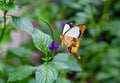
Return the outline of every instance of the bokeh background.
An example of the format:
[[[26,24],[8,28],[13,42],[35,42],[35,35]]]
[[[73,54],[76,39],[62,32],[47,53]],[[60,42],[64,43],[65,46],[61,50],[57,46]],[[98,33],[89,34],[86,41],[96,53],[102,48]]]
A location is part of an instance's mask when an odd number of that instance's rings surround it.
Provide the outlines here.
[[[37,28],[46,33],[51,34],[49,29],[47,25],[39,19],[41,17],[45,19],[53,26],[56,40],[59,44],[60,45],[60,41],[59,36],[61,33],[63,23],[70,22],[68,21],[73,21],[75,26],[76,25],[81,24],[85,24],[87,27],[85,32],[81,38],[79,39],[81,44],[78,52],[81,56],[80,64],[83,71],[79,72],[75,72],[71,71],[67,72],[64,79],[62,79],[66,81],[59,81],[55,83],[120,83],[120,0],[16,0],[16,3],[19,7],[22,13],[22,15],[21,16],[29,18],[29,19],[32,23],[34,28]],[[6,81],[8,77],[9,72],[11,72],[15,67],[26,64],[34,65],[34,66],[38,65],[43,62],[39,58],[42,57],[42,53],[38,50],[35,47],[33,43],[30,35],[23,31],[19,30],[14,30],[11,25],[8,25],[9,28],[6,31],[3,41],[0,47],[1,47],[2,52],[4,52],[0,57],[0,62],[1,60],[0,67],[0,83],[6,83]],[[34,83],[34,75],[30,77],[16,83]],[[30,51],[34,52],[41,56],[37,57],[33,56],[23,56],[31,52]],[[60,47],[56,53],[61,52],[63,49]],[[29,50],[24,49],[29,47]],[[20,49],[23,52],[19,52]],[[1,26],[0,24],[0,28],[1,30]],[[14,47],[14,49],[10,48]],[[17,55],[16,57],[13,55]],[[1,69],[4,68],[4,70]]]

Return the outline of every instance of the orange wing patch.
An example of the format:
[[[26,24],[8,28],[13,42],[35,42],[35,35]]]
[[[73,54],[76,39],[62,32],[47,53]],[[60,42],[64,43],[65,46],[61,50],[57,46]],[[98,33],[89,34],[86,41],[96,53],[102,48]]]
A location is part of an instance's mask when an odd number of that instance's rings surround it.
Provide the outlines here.
[[[80,35],[82,35],[84,32],[86,28],[86,25],[82,24],[78,25],[79,28],[81,33]]]
[[[72,53],[77,53],[79,46],[79,40],[75,38],[74,37],[71,44],[68,48],[68,50]]]

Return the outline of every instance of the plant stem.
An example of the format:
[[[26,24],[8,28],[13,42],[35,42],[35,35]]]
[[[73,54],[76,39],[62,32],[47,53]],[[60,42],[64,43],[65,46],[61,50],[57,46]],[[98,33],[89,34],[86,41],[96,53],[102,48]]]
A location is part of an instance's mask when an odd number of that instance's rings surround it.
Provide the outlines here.
[[[45,52],[45,56],[47,60],[46,61],[47,65],[49,63],[49,59],[46,53]]]
[[[2,32],[0,38],[0,43],[1,43],[3,38],[6,27],[6,18],[7,10],[5,10],[4,13],[4,23]]]
[[[55,41],[54,34],[53,30],[51,26],[45,19],[41,18],[39,19],[41,20],[47,24],[50,29],[51,33],[52,33],[52,37],[53,41]]]
[[[53,42],[55,41],[53,29],[52,27],[45,19],[41,18],[40,19],[40,20],[46,23],[50,29],[50,30],[52,34],[52,38]],[[46,55],[47,62],[46,60],[47,64],[49,63],[49,55],[48,57],[46,53],[45,55]],[[53,56],[52,57],[53,59]]]
[[[98,23],[99,24],[100,24],[104,21],[102,20],[105,20],[106,14],[109,9],[111,5],[114,0],[107,0],[104,5],[102,15]]]

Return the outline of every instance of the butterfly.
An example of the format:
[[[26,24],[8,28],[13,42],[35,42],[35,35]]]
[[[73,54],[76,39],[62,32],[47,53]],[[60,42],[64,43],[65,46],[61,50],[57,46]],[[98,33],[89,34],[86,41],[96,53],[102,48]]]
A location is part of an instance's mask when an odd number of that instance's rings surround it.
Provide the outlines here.
[[[78,39],[84,32],[86,28],[86,25],[82,24],[75,26],[74,27],[72,22],[68,22],[70,23],[66,23],[63,28],[62,33],[60,36],[61,42],[62,47],[65,45],[70,53],[71,53],[77,54],[77,52],[79,48],[80,43]],[[80,59],[80,56],[77,57]]]

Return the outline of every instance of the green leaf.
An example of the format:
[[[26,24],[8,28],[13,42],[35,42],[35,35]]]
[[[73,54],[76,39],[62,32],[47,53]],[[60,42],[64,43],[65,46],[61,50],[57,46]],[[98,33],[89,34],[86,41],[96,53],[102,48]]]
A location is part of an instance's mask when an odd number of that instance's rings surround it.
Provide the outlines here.
[[[9,3],[11,4],[5,4],[5,8],[6,10],[10,10],[14,9],[16,5],[13,3]]]
[[[12,20],[13,18],[13,23],[14,23],[16,27],[14,27],[25,31],[29,33],[30,34],[31,34],[33,30],[34,30],[31,22],[26,18],[18,17],[14,17],[13,15]]]
[[[75,71],[82,71],[81,67],[79,65],[75,59],[74,58],[70,58],[64,63],[67,64],[70,70]]]
[[[4,73],[3,72],[5,68],[5,64],[1,62],[0,63],[0,73]]]
[[[111,42],[113,46],[119,46],[120,48],[120,38],[119,37],[111,40],[113,41]]]
[[[46,53],[46,55],[49,51],[49,46],[52,41],[52,39],[49,35],[42,32],[36,29],[35,29],[32,33],[33,40],[36,47],[44,53]]]
[[[65,78],[60,77],[58,78],[57,79],[55,83],[71,83],[71,81]]]
[[[1,77],[0,79],[0,83],[5,83],[5,82]]]
[[[110,22],[105,23],[107,22],[104,23],[105,27],[104,30],[107,31],[105,30],[111,31],[109,32],[113,35],[117,35],[116,36],[120,37],[120,26],[118,26],[120,23],[120,21],[119,20],[115,20]],[[114,28],[113,29],[113,27],[114,27]]]
[[[28,83],[36,83],[35,79],[33,78],[31,79],[30,79]]]
[[[36,76],[35,80],[36,78],[36,83],[52,83],[57,79],[58,73],[57,69],[53,66],[49,64],[47,65],[40,65],[42,66],[38,67],[35,75]]]
[[[103,72],[100,72],[96,75],[96,79],[99,80],[105,79],[109,78],[109,75]]]
[[[30,50],[23,47],[19,47],[21,48],[11,48],[8,50],[18,56],[22,56],[30,54],[33,55],[37,55]]]
[[[56,67],[58,69],[68,69],[74,71],[81,71],[82,70],[78,63],[77,62],[74,58],[70,58],[68,54],[66,53],[58,53],[54,58],[53,63]]]
[[[13,9],[12,7],[11,11],[10,9],[9,11],[14,13],[18,13],[20,9],[19,8],[16,4]]]
[[[73,3],[73,1],[70,5],[69,3],[69,7],[73,8],[74,9],[82,9],[82,6],[77,3]]]
[[[67,60],[68,60],[69,56],[67,53],[58,53],[54,58],[54,60],[59,62],[63,62]]]
[[[86,5],[94,1],[92,0],[80,0],[78,3],[81,5]]]
[[[55,62],[54,60],[53,65],[58,69],[69,69],[68,65],[64,64],[66,63],[59,62]]]
[[[32,73],[35,69],[34,67],[28,66],[20,66],[22,67],[18,67],[14,73],[10,74],[9,79],[8,77],[8,82],[13,82],[14,81],[21,80],[31,75]]]

